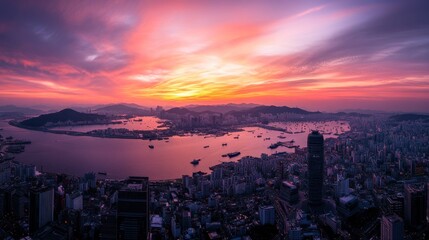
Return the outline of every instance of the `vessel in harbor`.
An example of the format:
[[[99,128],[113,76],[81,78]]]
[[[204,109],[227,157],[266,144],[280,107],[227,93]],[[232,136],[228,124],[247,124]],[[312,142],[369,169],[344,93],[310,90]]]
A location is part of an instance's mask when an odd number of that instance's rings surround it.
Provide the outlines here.
[[[275,149],[282,145],[282,143],[281,142],[277,142],[277,143],[272,144],[267,148],[271,149]]]
[[[150,149],[154,149],[154,145],[150,145],[148,146]]]
[[[190,162],[190,163],[194,165],[198,165],[201,160],[202,159],[195,159]]]
[[[229,153],[226,155],[230,158],[236,157],[237,156],[241,154],[240,152],[231,152],[233,153]]]

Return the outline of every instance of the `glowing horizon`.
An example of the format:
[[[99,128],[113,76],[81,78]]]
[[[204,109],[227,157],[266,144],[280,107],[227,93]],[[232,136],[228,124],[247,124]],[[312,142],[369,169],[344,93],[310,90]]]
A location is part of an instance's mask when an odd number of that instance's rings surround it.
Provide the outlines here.
[[[144,105],[171,105],[237,103],[241,102],[295,106],[317,110],[335,110],[347,108],[357,108],[411,111],[426,111],[429,100],[429,15],[425,14],[429,6],[427,1],[400,2],[382,1],[358,1],[354,2],[334,1],[215,1],[198,1],[144,2],[122,1],[61,2],[53,1],[39,2],[3,1],[0,5],[0,102],[29,105],[42,104],[68,104],[132,102]]]

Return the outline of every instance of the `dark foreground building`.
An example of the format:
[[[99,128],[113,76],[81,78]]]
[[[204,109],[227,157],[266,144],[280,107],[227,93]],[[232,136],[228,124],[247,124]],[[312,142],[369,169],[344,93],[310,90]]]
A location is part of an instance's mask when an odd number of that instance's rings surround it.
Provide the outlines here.
[[[37,188],[31,189],[30,194],[29,221],[29,229],[31,234],[35,232],[42,227],[53,221],[54,211],[54,190],[49,187],[41,187]]]
[[[131,240],[132,239],[146,239],[148,234],[149,216],[148,178],[146,177],[130,177],[126,181],[125,186],[119,191],[118,196],[117,225],[117,239]]]
[[[324,140],[323,135],[316,131],[312,131],[308,136],[308,143],[307,141],[308,149],[308,203],[315,206],[322,205],[323,182],[324,160]]]

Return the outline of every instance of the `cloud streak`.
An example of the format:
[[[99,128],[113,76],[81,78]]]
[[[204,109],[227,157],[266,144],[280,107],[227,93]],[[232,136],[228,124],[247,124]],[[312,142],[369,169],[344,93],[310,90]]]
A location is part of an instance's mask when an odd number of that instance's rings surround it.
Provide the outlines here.
[[[44,103],[54,98],[63,103],[127,101],[150,105],[159,104],[172,104],[236,102],[246,101],[300,106],[316,109],[321,100],[325,101],[328,110],[355,107],[363,108],[362,99],[380,102],[402,101],[417,110],[422,110],[414,102],[429,103],[429,17],[426,13],[429,4],[424,0],[408,2],[379,1],[375,4],[369,1],[352,2],[334,1],[323,1],[316,5],[311,2],[277,1],[217,2],[191,1],[162,4],[158,2],[106,2],[102,1],[63,3],[52,1],[37,3],[18,1],[4,1],[0,3],[0,90],[2,101],[16,101],[25,103],[32,98]]]

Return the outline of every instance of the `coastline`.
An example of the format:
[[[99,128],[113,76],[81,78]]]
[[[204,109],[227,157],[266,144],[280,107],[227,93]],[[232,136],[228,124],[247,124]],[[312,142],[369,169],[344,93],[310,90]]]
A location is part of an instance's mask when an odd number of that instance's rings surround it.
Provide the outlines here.
[[[12,126],[28,130],[35,131],[73,136],[84,136],[102,138],[127,139],[154,140],[166,140],[166,138],[177,136],[184,136],[188,134],[206,135],[210,135],[223,136],[229,133],[236,132],[240,132],[244,130],[241,128],[232,127],[216,129],[216,132],[214,133],[212,128],[201,128],[194,130],[178,130],[174,129],[152,130],[129,130],[125,128],[110,129],[117,132],[121,131],[123,133],[121,135],[112,133],[108,133],[109,129],[94,130],[86,132],[71,131],[65,130],[54,130],[44,127],[31,127],[23,125],[13,119],[7,123]]]

